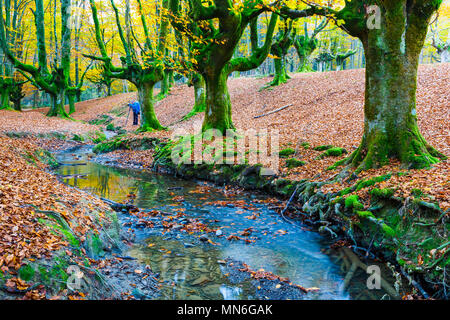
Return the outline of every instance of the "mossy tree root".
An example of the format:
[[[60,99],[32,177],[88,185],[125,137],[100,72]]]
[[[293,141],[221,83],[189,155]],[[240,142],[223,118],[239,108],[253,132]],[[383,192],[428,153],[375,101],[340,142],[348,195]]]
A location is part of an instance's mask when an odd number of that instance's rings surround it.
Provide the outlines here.
[[[416,127],[414,130],[408,130],[404,132],[402,140],[396,144],[390,143],[385,135],[380,135],[372,139],[364,138],[359,148],[348,157],[336,163],[328,169],[333,170],[340,166],[348,165],[356,169],[357,172],[374,168],[378,168],[389,163],[389,159],[394,158],[399,159],[403,166],[409,169],[419,169],[428,168],[432,165],[437,163],[441,160],[447,159],[447,157],[435,149],[427,143]]]

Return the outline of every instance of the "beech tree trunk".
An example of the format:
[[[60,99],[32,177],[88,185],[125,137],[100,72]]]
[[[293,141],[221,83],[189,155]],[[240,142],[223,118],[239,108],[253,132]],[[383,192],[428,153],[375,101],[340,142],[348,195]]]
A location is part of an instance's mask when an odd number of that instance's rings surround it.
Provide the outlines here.
[[[307,60],[305,56],[300,56],[299,54],[299,66],[297,70],[297,72],[302,72],[306,71],[306,68]]]
[[[58,116],[65,118],[69,117],[65,109],[65,90],[60,88],[60,92],[59,91],[58,95],[50,94],[52,104],[51,104],[49,112],[48,111],[47,116],[51,117]]]
[[[188,84],[191,88],[192,85],[194,88],[194,96],[195,100],[194,105],[191,111],[187,115],[183,117],[183,120],[187,120],[199,113],[205,112],[206,108],[206,87],[204,77],[198,73],[193,72],[190,77]]]
[[[214,74],[205,76],[206,88],[206,104],[205,117],[202,129],[204,131],[211,129],[216,129],[225,134],[227,130],[234,130],[235,128],[232,122],[231,109],[232,111],[230,96],[228,91],[227,82],[228,74],[223,70],[218,74]]]
[[[446,63],[450,62],[450,48],[445,48],[447,49],[441,50],[438,53],[440,57],[440,62],[442,63]]]
[[[416,14],[413,9],[407,7],[407,1],[386,2],[380,30],[371,30],[366,37],[362,39],[367,63],[366,72],[365,111],[365,122],[363,139],[359,148],[350,158],[351,163],[361,169],[379,167],[388,163],[390,158],[396,158],[410,168],[422,168],[438,162],[443,156],[427,143],[421,134],[417,122],[416,97],[418,64],[420,53],[423,47],[428,27],[428,23],[431,13],[428,18],[419,8]]]
[[[141,124],[140,131],[146,131],[159,130],[164,129],[157,118],[154,107],[153,98],[153,91],[155,83],[151,82],[146,82],[138,86],[138,92],[139,100],[141,107]]]
[[[206,108],[206,88],[205,81],[202,75],[196,74],[195,77],[194,81],[194,85],[195,103],[192,111],[196,113],[203,112],[205,112]]]
[[[12,110],[12,109],[9,102],[10,89],[9,86],[5,86],[4,88],[1,88],[0,95],[0,109],[3,109]]]
[[[157,97],[158,100],[162,100],[163,99],[169,94],[171,85],[170,84],[170,71],[166,70],[165,69],[163,78],[161,82],[161,88],[159,93]]]
[[[75,98],[76,98],[74,94],[68,94],[67,96],[69,104],[69,114],[73,114],[76,111],[75,106]]]
[[[283,57],[279,59],[274,59],[275,72],[274,79],[270,84],[272,86],[277,86],[281,84],[286,83],[289,78],[290,78],[288,74],[287,75],[286,67],[284,61],[284,57]]]
[[[17,111],[22,111],[21,103],[21,99],[17,99],[19,100],[16,100],[12,103],[14,103],[14,110]]]

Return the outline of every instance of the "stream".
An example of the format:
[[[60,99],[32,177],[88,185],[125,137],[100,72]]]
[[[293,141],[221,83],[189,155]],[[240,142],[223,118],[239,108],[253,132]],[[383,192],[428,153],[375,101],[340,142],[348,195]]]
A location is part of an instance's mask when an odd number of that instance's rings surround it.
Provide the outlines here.
[[[91,161],[91,148],[84,147],[76,151],[56,154],[57,160],[63,164],[57,171],[65,183],[114,201],[124,203],[130,200],[129,194],[136,195],[133,204],[144,211],[159,211],[175,216],[176,227],[170,230],[160,228],[136,227],[133,231],[135,235],[134,243],[126,254],[151,267],[167,285],[162,287],[160,299],[220,299],[231,300],[255,298],[255,287],[249,279],[238,283],[229,280],[223,265],[225,258],[246,263],[253,270],[263,269],[281,277],[288,277],[292,283],[308,288],[320,288],[305,295],[304,299],[332,300],[379,299],[385,294],[382,290],[368,290],[366,284],[368,275],[361,271],[354,276],[348,287],[344,288],[345,273],[341,271],[341,265],[329,248],[332,241],[311,230],[299,222],[286,220],[273,210],[267,196],[246,192],[234,192],[199,182],[182,180],[170,176],[143,172],[139,170],[117,169]],[[198,241],[201,233],[195,232],[191,234],[180,229],[189,218],[221,231],[206,234],[208,242]],[[132,216],[119,213],[119,221],[124,227],[132,224]],[[252,233],[243,240],[230,241],[226,239],[233,235],[241,237],[242,232],[250,229]]]

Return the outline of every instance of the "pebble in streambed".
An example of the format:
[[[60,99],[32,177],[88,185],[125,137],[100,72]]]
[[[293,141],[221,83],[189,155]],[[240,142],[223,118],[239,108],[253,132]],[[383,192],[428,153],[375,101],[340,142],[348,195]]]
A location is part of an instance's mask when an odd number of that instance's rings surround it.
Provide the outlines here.
[[[160,283],[158,279],[158,275],[151,270],[149,266],[145,266],[134,260],[128,260],[120,258],[111,258],[111,265],[101,270],[101,274],[108,280],[108,283],[116,293],[118,299],[143,300],[148,300],[157,298],[159,295],[159,291]]]
[[[229,281],[233,284],[239,284],[245,282],[250,282],[254,290],[252,298],[259,300],[304,300],[307,294],[304,289],[291,283],[287,280],[283,281],[279,279],[254,278],[246,265],[242,262],[240,262],[229,258],[222,262],[222,270],[226,275]]]

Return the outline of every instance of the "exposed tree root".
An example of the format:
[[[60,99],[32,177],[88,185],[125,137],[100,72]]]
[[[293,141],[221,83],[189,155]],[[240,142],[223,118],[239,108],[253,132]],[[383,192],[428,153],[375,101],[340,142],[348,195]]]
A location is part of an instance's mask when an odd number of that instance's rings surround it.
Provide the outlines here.
[[[403,164],[403,166],[409,169],[418,169],[427,168],[434,164],[438,163],[441,160],[447,159],[447,157],[432,147],[420,136],[421,140],[415,140],[411,142],[407,152],[404,151],[396,156]],[[381,167],[389,163],[389,158],[395,158],[384,155],[380,156],[376,144],[371,147],[365,147],[361,146],[348,157],[337,162],[335,164],[328,168],[328,170],[334,170],[342,166],[348,166],[351,168],[356,168],[355,172],[356,174],[362,171]]]
[[[348,287],[352,278],[353,278],[354,274],[358,268],[362,269],[365,272],[367,272],[368,266],[361,261],[349,248],[344,247],[339,250],[342,254],[342,258],[348,259],[350,266],[347,272],[347,274],[344,280],[344,288]],[[400,297],[396,290],[381,276],[380,282],[382,287],[391,297],[400,298]]]

